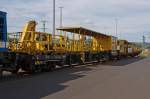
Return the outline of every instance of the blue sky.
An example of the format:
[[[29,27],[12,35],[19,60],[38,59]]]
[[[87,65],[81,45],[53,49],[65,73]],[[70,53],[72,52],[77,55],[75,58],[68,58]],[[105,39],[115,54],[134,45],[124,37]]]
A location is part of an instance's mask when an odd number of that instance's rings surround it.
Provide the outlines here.
[[[115,35],[115,18],[119,19],[118,20],[118,34],[119,38],[124,39],[126,39],[130,41],[134,41],[138,42],[142,41],[142,36],[144,33],[147,37],[147,41],[150,42],[150,40],[148,40],[148,36],[150,36],[150,0],[97,0],[56,0],[56,22],[57,28],[59,25],[59,6],[64,6],[63,13],[63,26],[83,26],[100,32],[112,35]],[[26,22],[33,19],[37,21],[39,25],[38,26],[38,31],[42,31],[41,28],[41,21],[43,20],[47,20],[47,32],[52,32],[52,1],[54,0],[1,0],[0,6],[0,10],[5,11],[8,13],[8,31],[11,32],[22,31],[22,29]]]

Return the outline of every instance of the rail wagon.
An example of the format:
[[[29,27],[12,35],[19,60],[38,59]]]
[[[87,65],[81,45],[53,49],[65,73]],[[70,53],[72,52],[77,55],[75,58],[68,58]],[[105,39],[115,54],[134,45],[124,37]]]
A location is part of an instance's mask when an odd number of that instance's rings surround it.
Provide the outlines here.
[[[139,55],[139,53],[143,52],[142,51],[142,49],[138,47],[135,43],[129,42],[128,45],[128,56],[132,56],[133,57]]]
[[[128,41],[126,40],[119,40],[117,41],[118,43],[119,49],[119,53],[120,57],[126,57],[128,54]]]
[[[5,57],[3,57],[3,60],[1,64],[2,65],[0,69],[2,70],[0,71],[9,71],[13,73],[17,73],[19,69],[20,69],[31,72],[39,71],[44,70],[49,70],[51,69],[49,65],[48,57],[48,53],[51,53],[52,48],[51,44],[52,42],[52,38],[51,34],[46,33],[36,32],[36,27],[37,23],[34,21],[29,21],[25,26],[23,30],[23,32],[19,33],[19,37],[18,39],[10,40],[9,44],[8,45],[8,49],[9,49],[6,53]],[[51,66],[53,67],[52,64]]]
[[[0,11],[0,52],[6,51],[7,50],[6,46],[7,38],[7,25],[6,12],[4,12]]]
[[[7,50],[6,44],[7,42],[7,16],[6,18],[7,13],[5,12],[0,11],[0,68],[2,66],[1,63],[2,65],[5,58],[7,53],[6,54]]]
[[[68,34],[72,34],[72,39],[74,43],[70,45],[75,49],[67,49],[67,51],[76,54],[74,55],[81,54],[78,56],[81,56],[82,62],[94,61],[98,61],[109,60],[111,58],[116,57],[118,56],[117,45],[117,38],[112,36],[107,35],[94,31],[81,27],[63,27],[56,29],[62,34],[63,32],[64,36]],[[78,44],[74,42],[79,42]],[[78,52],[78,53],[74,53],[76,52]],[[79,58],[80,60],[80,57]]]
[[[141,52],[142,51],[140,47],[139,47],[135,44],[131,42],[129,42],[126,40],[118,40],[117,43],[118,41],[119,51],[119,56],[121,57],[125,57],[132,56],[133,57],[139,55]]]

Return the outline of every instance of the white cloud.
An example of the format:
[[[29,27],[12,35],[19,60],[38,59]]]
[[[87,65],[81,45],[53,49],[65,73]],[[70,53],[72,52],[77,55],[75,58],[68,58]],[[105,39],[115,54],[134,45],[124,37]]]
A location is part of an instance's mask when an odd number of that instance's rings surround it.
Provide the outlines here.
[[[149,32],[150,22],[149,18],[150,16],[150,1],[148,0],[97,0],[56,0],[56,19],[57,27],[59,24],[59,9],[58,7],[63,5],[64,6],[63,13],[63,23],[65,26],[72,25],[80,25],[102,32],[108,32],[108,34],[112,34],[115,35],[115,23],[114,19],[117,17],[119,21],[118,22],[118,31],[122,33],[123,35],[130,34],[135,35],[136,39],[133,38],[134,41],[140,41],[142,40],[136,38],[140,38],[143,32]],[[13,26],[22,27],[25,23],[27,21],[30,19],[34,19],[38,21],[41,25],[40,21],[44,19],[48,21],[47,27],[49,28],[48,31],[51,32],[52,28],[52,6],[53,0],[5,0],[1,0],[0,7],[0,9],[8,12],[8,22],[9,26]],[[16,31],[20,31],[23,29],[19,28],[15,28],[9,27],[9,32]],[[39,31],[41,26],[39,26]],[[141,33],[140,35],[138,34]],[[129,36],[131,35],[126,35]]]

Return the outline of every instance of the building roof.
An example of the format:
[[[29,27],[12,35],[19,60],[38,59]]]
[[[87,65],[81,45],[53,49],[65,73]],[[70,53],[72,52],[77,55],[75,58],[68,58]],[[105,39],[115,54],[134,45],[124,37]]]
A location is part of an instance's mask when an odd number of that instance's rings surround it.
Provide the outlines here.
[[[91,30],[86,28],[80,27],[61,27],[56,29],[59,30],[73,33],[81,34],[91,36],[97,36],[110,37],[110,36],[102,33]]]

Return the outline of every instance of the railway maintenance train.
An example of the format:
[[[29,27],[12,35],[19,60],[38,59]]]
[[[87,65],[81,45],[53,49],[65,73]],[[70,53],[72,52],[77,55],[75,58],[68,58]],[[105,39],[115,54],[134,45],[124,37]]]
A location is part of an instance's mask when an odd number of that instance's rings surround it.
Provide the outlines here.
[[[138,55],[141,51],[141,49],[135,45],[124,40],[117,40],[117,38],[109,35],[107,35],[91,30],[81,27],[65,27],[57,28],[57,35],[52,36],[52,35],[48,33],[36,32],[36,28],[37,22],[35,21],[29,21],[25,26],[22,32],[18,34],[18,38],[9,40],[8,47],[8,51],[6,52],[1,53],[1,58],[2,56],[0,63],[1,67],[0,68],[1,71],[9,71],[13,73],[17,73],[19,69],[21,69],[25,71],[33,73],[34,72],[38,72],[54,70],[56,67],[71,66],[75,65],[76,64],[85,64],[89,62],[92,62],[97,61],[97,62],[109,60],[114,58],[118,59],[121,57],[130,56],[134,56]]]

